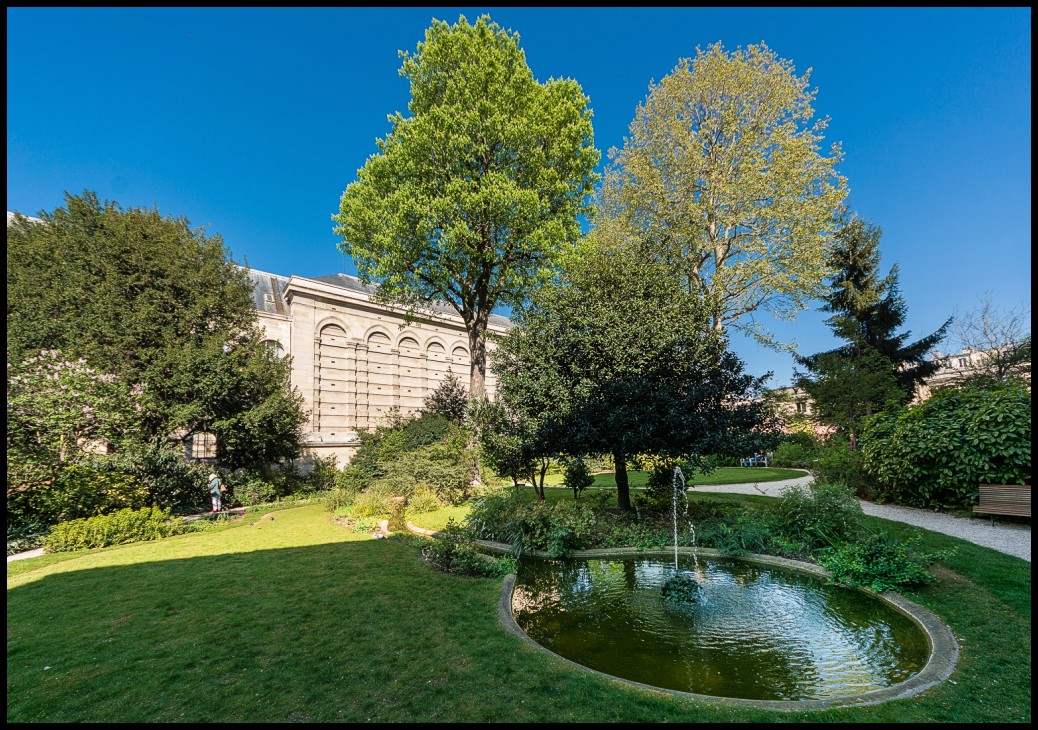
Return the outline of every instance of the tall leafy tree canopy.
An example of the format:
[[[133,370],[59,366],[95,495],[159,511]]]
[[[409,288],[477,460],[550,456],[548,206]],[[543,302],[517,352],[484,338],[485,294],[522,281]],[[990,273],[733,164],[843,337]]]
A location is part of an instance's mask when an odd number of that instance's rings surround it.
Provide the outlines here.
[[[626,472],[626,460],[640,453],[675,457],[712,453],[742,453],[754,450],[766,418],[763,401],[755,398],[764,379],[745,374],[738,358],[726,349],[724,338],[704,325],[709,314],[700,297],[686,294],[658,263],[613,250],[591,250],[571,261],[560,283],[538,289],[530,306],[517,315],[517,323],[492,354],[500,399],[515,413],[530,415],[536,451],[551,454],[611,454],[616,468],[619,507],[631,509]]]
[[[944,338],[951,321],[947,320],[937,331],[914,342],[909,342],[911,331],[899,332],[907,315],[907,305],[899,290],[897,264],[893,265],[887,275],[881,278],[879,245],[883,230],[868,222],[854,217],[841,228],[830,256],[834,272],[821,310],[833,314],[826,321],[836,336],[845,341],[839,348],[809,356],[797,356],[796,360],[807,372],[796,374],[796,384],[811,395],[823,417],[833,424],[852,431],[861,418],[879,411],[887,400],[905,404],[912,398],[916,386],[935,373],[940,365],[927,359],[927,354]]]
[[[343,193],[335,231],[345,239],[338,247],[353,257],[364,282],[377,282],[381,299],[405,305],[410,313],[435,300],[446,302],[458,312],[467,327],[471,353],[470,398],[485,394],[486,330],[489,316],[497,306],[521,307],[531,285],[554,268],[558,254],[581,235],[577,216],[587,211],[600,153],[593,147],[592,113],[578,83],[566,78],[537,83],[520,47],[518,34],[505,31],[484,15],[473,26],[462,16],[454,26],[435,20],[414,55],[403,52],[401,74],[411,82],[410,117],[398,113],[389,117],[392,129]]]
[[[211,431],[217,435],[218,459],[232,467],[298,456],[302,443],[303,401],[289,389],[289,361],[276,359],[261,342],[251,298],[252,285],[246,271],[232,263],[221,238],[190,227],[188,220],[163,217],[156,209],[123,209],[115,202],[100,202],[94,192],[66,196],[64,207],[40,214],[41,222],[17,215],[7,229],[7,362],[15,364],[42,350],[59,349],[71,358],[82,358],[95,368],[146,388],[153,402],[144,424],[145,435],[162,439],[174,432]]]
[[[837,143],[825,154],[820,150],[828,119],[813,120],[816,91],[809,87],[810,70],[801,76],[763,43],[728,53],[719,42],[691,59],[682,59],[670,74],[651,86],[647,99],[639,106],[622,150],[609,152],[611,160],[599,202],[596,226],[612,230],[610,237],[631,245],[667,264],[690,291],[703,296],[711,307],[710,327],[719,330],[731,325],[770,345],[774,339],[751,318],[758,309],[789,319],[823,291],[824,277],[829,273],[825,253],[835,228],[835,216],[847,193],[846,180],[835,170],[843,155]]]

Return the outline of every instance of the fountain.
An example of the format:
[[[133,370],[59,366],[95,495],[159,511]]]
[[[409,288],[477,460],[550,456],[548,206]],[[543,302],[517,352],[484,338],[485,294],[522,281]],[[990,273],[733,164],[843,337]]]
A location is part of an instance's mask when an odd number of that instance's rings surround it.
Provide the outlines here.
[[[855,704],[912,695],[946,678],[953,670],[958,648],[949,630],[920,606],[824,582],[817,567],[760,555],[738,560],[695,545],[695,527],[689,519],[685,475],[677,467],[672,482],[672,557],[669,548],[636,556],[619,548],[618,553],[556,560],[522,559],[515,582],[505,581],[507,611],[502,618],[513,630],[561,657],[592,670],[640,684],[688,693],[693,697],[741,703],[767,702],[769,707],[800,710],[837,704]],[[683,520],[692,534],[692,571],[681,571],[679,543]]]
[[[661,592],[665,600],[676,602],[690,603],[702,600],[703,596],[700,582],[696,577],[700,571],[695,548],[695,533],[693,524],[688,518],[688,505],[686,480],[680,467],[675,466],[672,484],[672,525],[674,556],[674,574],[663,584]],[[692,534],[692,554],[695,567],[694,572],[680,570],[678,555],[678,508],[679,494],[683,503],[683,515]]]

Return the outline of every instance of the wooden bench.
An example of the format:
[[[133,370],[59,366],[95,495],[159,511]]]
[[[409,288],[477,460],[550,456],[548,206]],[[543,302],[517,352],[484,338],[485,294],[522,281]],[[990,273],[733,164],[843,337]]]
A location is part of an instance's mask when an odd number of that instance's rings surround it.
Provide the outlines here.
[[[980,484],[980,502],[972,509],[976,513],[1031,517],[1031,488],[1027,485]]]

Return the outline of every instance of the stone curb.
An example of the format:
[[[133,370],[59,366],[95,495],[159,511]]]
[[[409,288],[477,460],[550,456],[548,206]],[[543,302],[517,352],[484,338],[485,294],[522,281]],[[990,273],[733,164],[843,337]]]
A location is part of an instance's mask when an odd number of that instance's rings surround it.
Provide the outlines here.
[[[512,609],[512,599],[516,577],[513,573],[504,578],[497,615],[504,628],[535,648],[578,670],[594,674],[636,688],[687,699],[783,711],[816,710],[829,708],[862,706],[915,696],[943,682],[954,672],[959,656],[959,646],[950,628],[933,613],[893,592],[877,594],[866,589],[859,589],[878,598],[909,618],[922,630],[930,645],[930,657],[922,670],[907,680],[896,685],[852,696],[822,700],[783,701],[779,700],[757,700],[714,696],[657,687],[613,676],[566,659],[538,643],[523,631],[515,621]],[[782,558],[752,554],[730,558],[771,565],[823,577],[829,573],[818,566]],[[614,550],[575,551],[571,557],[619,557],[673,555],[673,551],[623,548]],[[705,557],[719,556],[716,550],[697,549],[696,553]],[[692,553],[690,548],[679,548],[679,553]]]

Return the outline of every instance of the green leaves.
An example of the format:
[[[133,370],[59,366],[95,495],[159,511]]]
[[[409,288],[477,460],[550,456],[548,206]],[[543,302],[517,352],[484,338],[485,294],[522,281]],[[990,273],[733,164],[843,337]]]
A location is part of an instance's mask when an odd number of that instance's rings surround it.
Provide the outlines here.
[[[613,150],[598,208],[596,227],[617,245],[630,246],[669,265],[674,275],[710,302],[713,328],[731,325],[768,338],[753,325],[739,322],[744,315],[763,308],[787,319],[822,291],[823,277],[830,271],[824,255],[835,229],[837,213],[847,193],[846,180],[835,170],[843,155],[837,143],[826,156],[819,150],[828,119],[812,121],[815,92],[808,87],[809,73],[799,78],[791,65],[762,44],[727,53],[719,43],[698,52],[694,60],[682,59],[671,73],[649,88],[649,95],[639,107],[622,150]]]
[[[600,154],[594,149],[589,101],[574,80],[551,80],[542,84],[535,80],[518,45],[518,38],[483,16],[472,26],[462,17],[455,26],[435,20],[415,54],[402,53],[401,75],[411,82],[410,117],[391,115],[392,130],[343,193],[334,231],[345,238],[339,249],[355,258],[362,280],[379,283],[379,296],[414,310],[434,300],[446,301],[462,316],[470,333],[485,333],[486,319],[496,306],[522,307],[532,286],[556,266],[560,253],[580,235],[578,216],[586,212]],[[470,380],[471,395],[483,395],[483,372]],[[473,363],[481,362],[480,353],[473,352]]]
[[[289,361],[271,357],[260,342],[252,302],[252,286],[247,271],[233,264],[221,238],[191,227],[186,219],[167,218],[154,209],[126,209],[86,191],[82,196],[66,195],[65,206],[40,214],[42,223],[17,218],[8,229],[8,363],[16,363],[43,350],[61,350],[72,360],[84,359],[85,366],[116,376],[126,383],[146,383],[152,406],[142,411],[141,428],[144,437],[165,439],[173,432],[213,431],[217,436],[220,459],[230,467],[297,456],[302,443],[302,400],[289,387]]]
[[[885,412],[867,421],[861,438],[866,470],[880,483],[884,496],[902,503],[924,506],[970,506],[975,502],[980,483],[1029,484],[1031,472],[1031,394],[1019,383],[975,383],[965,387],[937,389],[926,402]]]

